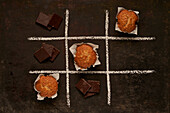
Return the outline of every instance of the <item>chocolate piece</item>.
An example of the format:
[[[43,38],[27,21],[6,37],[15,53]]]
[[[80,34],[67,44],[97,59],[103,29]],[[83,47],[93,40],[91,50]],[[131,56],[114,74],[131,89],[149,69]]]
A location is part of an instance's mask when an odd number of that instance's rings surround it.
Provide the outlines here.
[[[91,87],[91,85],[83,79],[79,79],[81,80],[76,84],[76,88],[77,88],[85,95]]]
[[[51,30],[52,27],[50,26],[48,26],[50,19],[51,21],[52,16],[49,16],[41,12],[40,12],[38,17],[36,21],[36,23],[40,24],[44,26],[50,30]]]
[[[83,97],[85,98],[95,95],[96,93],[87,92],[85,96]]]
[[[48,45],[50,44],[43,43],[42,46],[47,52],[48,53],[50,57],[52,57],[54,46],[52,45]]]
[[[53,48],[53,53],[51,59],[50,57],[50,61],[52,61],[53,62],[60,52],[57,48]]]
[[[49,25],[49,24],[48,22],[47,28],[50,30],[53,28]],[[49,23],[52,17],[52,14],[50,14],[48,15],[50,19],[49,21]]]
[[[44,48],[40,48],[39,50],[34,53],[34,55],[36,58],[40,63],[44,61],[45,60],[50,57],[46,50]]]
[[[99,93],[100,91],[100,81],[88,80],[87,81],[91,86],[91,87],[88,92]]]
[[[61,19],[63,18],[57,15],[58,14],[53,14],[53,15],[50,21],[49,20],[49,24],[52,28],[53,27],[58,30],[59,27],[63,19]]]

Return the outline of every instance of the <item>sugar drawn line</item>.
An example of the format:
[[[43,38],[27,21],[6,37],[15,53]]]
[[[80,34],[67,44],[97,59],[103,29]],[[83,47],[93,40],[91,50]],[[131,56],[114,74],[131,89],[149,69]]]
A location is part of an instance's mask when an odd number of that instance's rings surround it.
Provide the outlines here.
[[[49,74],[54,73],[65,74],[66,72],[67,71],[63,71],[49,70],[33,70],[35,71],[31,70],[28,72],[31,74],[42,74],[40,73],[45,74]]]
[[[156,71],[154,70],[125,70],[121,71],[111,71],[108,73],[113,74],[147,74],[154,73]]]
[[[107,104],[110,105],[111,103],[111,89],[110,86],[111,88],[110,83],[109,66],[109,52],[108,37],[109,23],[109,14],[108,10],[106,10],[105,15],[106,16],[105,21],[105,34],[106,38],[105,36],[106,40],[105,38],[106,52],[106,71],[107,85]]]
[[[119,75],[126,74],[150,74],[155,72],[155,70],[123,70],[121,71],[108,71],[109,74],[121,74]],[[65,74],[68,72],[66,71],[51,70],[30,70],[29,73],[32,74],[41,74],[42,73],[47,74],[56,73]],[[69,74],[107,74],[107,71],[68,71]]]
[[[108,36],[108,40],[121,40],[119,41],[123,40],[127,41],[130,40],[134,41],[132,40],[137,41],[148,41],[157,39],[154,37],[120,37]],[[106,38],[105,36],[75,36],[73,37],[67,37],[67,40],[82,40],[86,39],[93,40],[102,40]],[[27,38],[28,40],[33,41],[45,41],[60,40],[65,40],[65,37],[31,37]]]
[[[109,24],[109,13],[107,9],[105,12],[105,17],[106,15],[105,20],[105,36],[108,37]]]
[[[68,74],[69,68],[69,63],[68,56],[69,58],[68,53],[68,39],[67,41],[68,35],[68,30],[69,16],[69,11],[70,10],[66,9],[66,13],[65,24],[65,50],[66,54],[65,52],[66,56],[66,94],[67,102],[67,106],[70,107],[70,100],[69,85],[69,72]]]

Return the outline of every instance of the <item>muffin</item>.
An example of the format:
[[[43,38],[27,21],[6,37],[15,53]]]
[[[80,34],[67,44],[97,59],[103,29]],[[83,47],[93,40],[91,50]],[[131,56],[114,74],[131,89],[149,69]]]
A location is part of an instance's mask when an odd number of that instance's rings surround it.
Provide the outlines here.
[[[134,11],[129,11],[125,9],[123,10],[122,10],[118,13],[117,17],[118,21],[118,25],[119,29],[123,32],[129,33],[133,31],[134,29],[135,31],[136,25],[137,20],[138,22],[138,17]]]
[[[92,66],[90,65],[94,65],[96,61],[97,57],[96,56],[96,52],[92,49],[94,48],[87,44],[83,44],[78,46],[77,46],[76,50],[75,59],[74,59],[76,64],[80,67],[84,69],[86,69],[90,67]]]
[[[48,97],[49,98],[56,94],[58,90],[58,83],[54,77],[52,76],[45,76],[44,75],[40,76],[40,79],[35,83],[35,87],[37,91],[39,91],[40,96],[44,97]]]

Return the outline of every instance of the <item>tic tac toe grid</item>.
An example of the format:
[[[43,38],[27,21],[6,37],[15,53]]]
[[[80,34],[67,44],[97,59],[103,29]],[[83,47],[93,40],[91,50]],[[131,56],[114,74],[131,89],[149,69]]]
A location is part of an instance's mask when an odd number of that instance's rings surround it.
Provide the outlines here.
[[[154,70],[131,70],[113,71],[109,70],[109,40],[133,40],[144,41],[142,40],[148,41],[155,40],[155,37],[132,37],[134,38],[128,37],[113,37],[108,35],[109,25],[109,12],[107,9],[105,12],[105,36],[78,36],[70,37],[68,36],[69,24],[69,11],[70,10],[66,9],[65,16],[65,37],[29,37],[28,40],[32,40],[36,41],[40,40],[44,41],[55,40],[65,40],[65,52],[66,58],[65,56],[66,64],[66,70],[61,71],[55,70],[30,70],[29,73],[32,74],[49,73],[55,73],[66,74],[66,92],[67,104],[69,108],[71,104],[70,96],[69,79],[70,78],[69,75],[72,74],[105,74],[107,79],[107,104],[110,105],[111,103],[111,96],[110,75],[117,74],[146,74],[153,73],[156,71]],[[83,40],[81,39],[98,40],[105,40],[106,52],[106,70],[104,71],[71,71],[69,70],[69,66],[68,43],[69,40]]]

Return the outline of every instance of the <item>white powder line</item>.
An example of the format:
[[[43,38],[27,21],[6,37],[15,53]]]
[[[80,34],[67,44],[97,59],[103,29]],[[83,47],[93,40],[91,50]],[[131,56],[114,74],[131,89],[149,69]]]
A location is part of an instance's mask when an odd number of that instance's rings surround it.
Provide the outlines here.
[[[108,36],[109,24],[109,13],[107,9],[105,12],[106,19],[105,17],[105,36]]]
[[[139,41],[145,41],[154,40],[157,38],[153,37],[122,37],[108,36],[108,40],[128,40],[126,41],[130,40]],[[77,36],[69,37],[67,36],[67,40],[80,40],[88,39],[91,40],[89,39],[94,40],[96,39],[97,40],[101,40],[106,39],[106,36]],[[65,40],[65,37],[29,37],[28,40],[33,41],[45,41],[60,40]],[[65,33],[69,31],[67,31],[68,29],[68,27],[65,32]],[[108,30],[107,33],[108,35]],[[68,34],[64,34],[66,35]]]
[[[106,74],[107,82],[107,104],[110,105],[111,105],[111,89],[110,80],[110,76],[107,70],[107,76]]]
[[[109,71],[110,74],[147,74],[154,73],[156,71],[154,70],[125,70],[123,71]]]
[[[108,10],[106,10],[105,15],[106,16],[105,21],[105,32],[106,38],[105,38],[106,52],[106,72],[107,76],[106,74],[107,82],[107,104],[110,105],[111,103],[111,91],[110,80],[110,76],[108,70],[109,72],[109,52],[108,37],[109,23],[109,14]]]
[[[66,92],[67,106],[70,107],[70,100],[69,85],[69,72],[68,74],[69,68],[69,63],[68,56],[69,58],[68,53],[68,39],[67,41],[68,35],[68,30],[69,16],[69,11],[70,10],[66,9],[66,13],[65,24],[65,50],[66,54],[65,52],[66,56]]]
[[[66,72],[67,71],[63,71],[49,70],[33,70],[35,71],[31,70],[28,72],[31,74],[42,74],[40,73],[45,74],[49,74],[54,73],[65,74]]]
[[[121,71],[108,71],[109,74],[121,74],[119,75],[126,74],[150,74],[155,72],[155,70],[123,70]],[[66,71],[49,70],[30,70],[29,73],[32,74],[41,74],[42,73],[47,74],[56,73],[65,74],[68,72]],[[107,74],[107,71],[68,71],[69,74]]]

